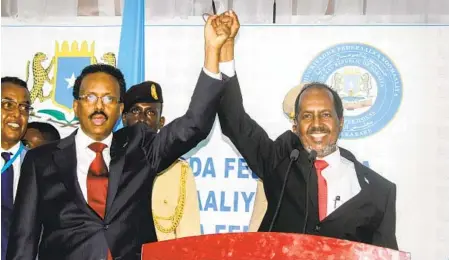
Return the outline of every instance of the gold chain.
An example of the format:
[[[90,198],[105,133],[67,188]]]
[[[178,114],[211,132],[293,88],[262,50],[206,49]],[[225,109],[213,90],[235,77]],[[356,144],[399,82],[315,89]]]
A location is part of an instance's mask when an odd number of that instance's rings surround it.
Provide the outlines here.
[[[160,232],[167,233],[173,233],[178,226],[181,219],[183,215],[185,203],[186,195],[186,183],[187,171],[187,167],[189,167],[187,163],[182,162],[181,169],[180,183],[180,187],[177,206],[176,206],[174,214],[168,217],[157,216],[153,210],[154,222],[155,226]],[[167,228],[163,226],[158,220],[168,220],[172,221],[171,226]]]

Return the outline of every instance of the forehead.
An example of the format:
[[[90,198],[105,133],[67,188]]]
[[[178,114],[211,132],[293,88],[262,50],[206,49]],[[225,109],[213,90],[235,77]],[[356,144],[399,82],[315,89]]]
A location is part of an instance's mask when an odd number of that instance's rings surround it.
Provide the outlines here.
[[[28,128],[24,137],[25,139],[38,138],[43,139],[43,137],[40,131],[34,128]]]
[[[97,72],[95,73],[89,74],[84,77],[81,83],[80,89],[80,93],[97,93],[101,94],[105,93],[109,93],[120,94],[120,86],[116,78],[106,73],[102,72]]]
[[[160,103],[148,103],[143,102],[139,103],[135,103],[132,107],[135,108],[139,108],[144,109],[151,108],[158,109],[160,108],[162,104]]]
[[[23,102],[30,102],[30,98],[27,89],[12,83],[2,83],[1,86],[1,97],[3,98],[7,98],[13,100],[14,100],[20,103]]]
[[[301,96],[298,105],[301,110],[308,110],[321,108],[322,109],[332,109],[334,108],[333,99],[332,93],[326,89],[322,88],[311,88],[304,91]]]

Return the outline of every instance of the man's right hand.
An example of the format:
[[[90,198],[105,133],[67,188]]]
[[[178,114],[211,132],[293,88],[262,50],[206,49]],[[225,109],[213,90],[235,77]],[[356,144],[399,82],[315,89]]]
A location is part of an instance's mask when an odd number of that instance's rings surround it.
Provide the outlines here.
[[[230,29],[230,33],[229,37],[227,41],[234,41],[235,38],[239,30],[240,26],[240,24],[238,18],[236,14],[233,10],[230,10],[225,12],[221,15],[220,16],[221,23],[223,23]]]
[[[204,31],[205,43],[205,68],[209,71],[213,73],[219,73],[219,66],[218,66],[220,55],[221,50],[223,45],[229,37],[231,33],[230,28],[220,21],[219,16],[210,16],[207,21]]]
[[[240,26],[240,24],[237,16],[234,11],[230,10],[220,15],[220,22],[230,29],[230,34],[227,40],[223,46],[221,50],[220,57],[220,62],[225,62],[229,61],[234,60],[234,54],[235,38],[239,30]]]

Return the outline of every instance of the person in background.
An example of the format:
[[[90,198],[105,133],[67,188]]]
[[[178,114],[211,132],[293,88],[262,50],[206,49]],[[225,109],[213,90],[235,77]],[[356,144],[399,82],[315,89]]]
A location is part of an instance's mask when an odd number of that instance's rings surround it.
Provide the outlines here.
[[[200,216],[199,205],[195,180],[192,170],[187,162],[180,158],[172,164],[169,168],[158,174],[153,185],[152,202],[153,219],[156,230],[158,241],[200,235]],[[162,115],[163,107],[163,99],[162,88],[158,83],[150,81],[145,82],[135,85],[128,89],[125,95],[124,102],[124,111],[122,115],[123,126],[131,126],[140,122],[147,125],[157,133],[165,124],[165,119]]]
[[[256,193],[254,203],[253,211],[251,216],[249,225],[248,230],[250,232],[256,232],[258,231],[266,212],[268,204],[265,193],[264,189],[263,182],[261,179],[257,179],[256,182],[257,184],[256,189]]]
[[[23,145],[29,150],[42,145],[55,141],[60,140],[60,135],[57,129],[52,125],[48,123],[42,122],[29,122],[26,132],[22,140]]]
[[[1,176],[1,259],[5,260],[8,241],[12,212],[18,185],[20,174],[21,165],[26,151],[20,141],[24,135],[27,127],[29,116],[32,110],[30,103],[30,97],[26,82],[16,77],[2,77],[1,82],[1,116],[2,120],[1,125],[1,168]]]

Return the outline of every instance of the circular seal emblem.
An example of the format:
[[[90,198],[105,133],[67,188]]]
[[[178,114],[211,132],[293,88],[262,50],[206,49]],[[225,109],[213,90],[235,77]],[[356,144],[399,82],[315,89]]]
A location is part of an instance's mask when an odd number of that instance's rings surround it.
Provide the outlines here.
[[[402,83],[401,78],[397,69],[389,58],[379,50],[369,45],[356,43],[351,43],[347,44],[340,44],[327,49],[319,54],[309,65],[303,75],[302,82],[323,82],[329,85],[338,93],[342,100],[344,108],[344,113],[345,121],[344,128],[341,134],[341,138],[346,139],[352,139],[364,137],[371,135],[379,131],[390,122],[398,110],[402,97]]]

